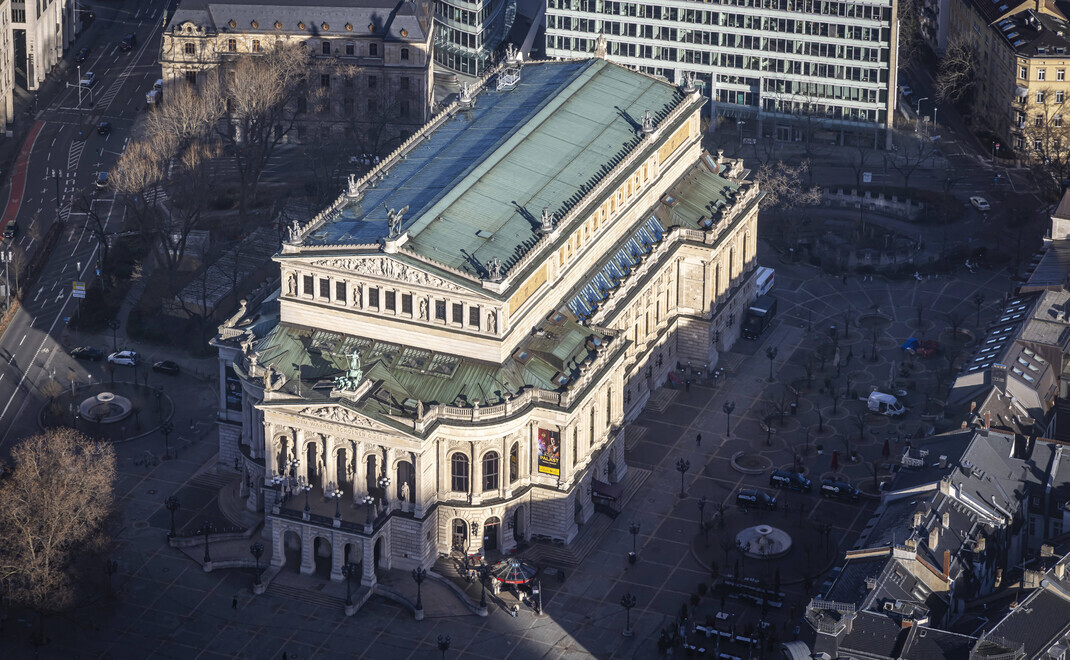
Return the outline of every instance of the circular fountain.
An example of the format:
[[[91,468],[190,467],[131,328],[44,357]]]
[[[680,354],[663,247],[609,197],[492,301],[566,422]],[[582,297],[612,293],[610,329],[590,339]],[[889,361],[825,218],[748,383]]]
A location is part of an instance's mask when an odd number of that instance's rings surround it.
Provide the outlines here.
[[[84,419],[105,424],[118,422],[129,416],[132,412],[132,404],[128,398],[108,392],[102,392],[83,401],[79,406],[79,414]]]
[[[771,559],[783,556],[789,552],[792,544],[791,536],[782,530],[765,524],[745,528],[736,535],[736,542],[746,556],[759,559]]]

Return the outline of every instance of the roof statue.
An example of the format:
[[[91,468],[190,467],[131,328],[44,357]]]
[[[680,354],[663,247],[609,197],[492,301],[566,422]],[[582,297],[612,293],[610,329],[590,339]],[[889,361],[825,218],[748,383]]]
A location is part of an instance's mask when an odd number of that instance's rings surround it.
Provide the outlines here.
[[[594,52],[594,57],[599,58],[606,59],[608,52],[608,44],[604,33],[600,33],[596,41]]]
[[[466,82],[462,86],[459,97],[459,102],[464,105],[470,105],[474,103],[473,89],[471,84]]]
[[[499,282],[503,279],[504,275],[502,264],[498,257],[494,257],[488,264],[488,279],[493,282]]]
[[[300,235],[300,225],[297,219],[294,219],[289,229],[289,241],[292,243],[298,242]]]
[[[654,131],[654,126],[652,118],[649,110],[645,111],[642,121],[641,132],[645,135],[651,135]]]
[[[335,388],[342,391],[355,391],[363,378],[363,373],[361,367],[360,354],[356,350],[344,355],[348,360],[348,368],[344,376],[340,376],[335,379]]]
[[[349,197],[355,197],[359,196],[359,192],[355,174],[351,173],[348,175],[347,186],[347,190],[346,195]]]
[[[402,222],[404,214],[408,212],[410,206],[406,205],[399,211],[395,211],[392,207],[388,213],[388,238],[395,238],[400,234]]]
[[[505,50],[506,61],[511,64],[519,61],[520,57],[518,49],[511,43],[508,43]]]
[[[682,87],[682,91],[686,94],[691,94],[696,91],[695,80],[695,74],[692,72],[686,72],[683,74]]]
[[[539,229],[540,233],[548,233],[552,232],[554,227],[553,220],[553,214],[548,211],[548,208],[543,207],[541,221]]]

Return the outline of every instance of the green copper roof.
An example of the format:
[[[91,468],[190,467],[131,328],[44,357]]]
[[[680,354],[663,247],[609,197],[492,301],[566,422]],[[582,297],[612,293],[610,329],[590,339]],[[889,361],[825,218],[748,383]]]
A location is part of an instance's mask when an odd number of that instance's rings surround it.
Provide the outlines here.
[[[677,87],[598,59],[526,65],[516,89],[499,92],[491,88],[478,95],[474,109],[457,111],[404,157],[384,172],[385,177],[306,240],[306,245],[371,244],[387,234],[387,213],[408,207],[401,228],[409,234],[407,246],[424,256],[477,275],[496,256],[507,269],[539,238],[536,232],[543,207],[560,217],[583,193],[639,142],[642,117],[649,110],[656,126],[683,98]]]

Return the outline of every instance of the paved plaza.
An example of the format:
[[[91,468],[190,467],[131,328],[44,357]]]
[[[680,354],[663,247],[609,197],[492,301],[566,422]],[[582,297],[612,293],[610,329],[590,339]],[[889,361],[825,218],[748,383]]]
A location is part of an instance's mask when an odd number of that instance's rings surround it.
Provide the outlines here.
[[[727,374],[713,384],[705,374],[693,374],[690,386],[655,396],[629,435],[628,465],[651,472],[578,566],[541,565],[545,617],[524,606],[512,617],[513,594],[489,595],[489,616],[477,616],[445,585],[429,580],[422,585],[426,619],[417,622],[404,600],[414,601],[415,585],[403,572],[381,572],[380,581],[402,596],[394,601],[374,594],[352,618],[343,615],[344,585],[297,573],[291,561],[275,575],[267,594],[252,595],[252,568],[201,569],[202,543],[174,549],[165,541],[171,519],[163,500],[176,493],[182,504],[175,519],[181,535],[191,533],[207,518],[222,530],[242,526],[242,513],[227,507],[237,478],[215,475],[214,383],[186,375],[169,381],[168,394],[175,403],[174,460],[163,460],[163,439],[158,432],[118,444],[121,528],[115,530],[118,571],[111,579],[101,567],[99,596],[76,610],[48,620],[49,645],[34,647],[28,620],[13,612],[2,623],[9,657],[102,658],[282,658],[439,658],[438,636],[450,635],[449,657],[482,658],[574,657],[637,658],[656,655],[658,637],[686,604],[694,622],[715,621],[719,611],[740,631],[770,621],[774,639],[787,640],[806,602],[805,583],[818,591],[843,549],[850,548],[877,502],[873,496],[852,504],[823,500],[815,494],[779,493],[779,511],[741,511],[734,503],[739,487],[768,488],[769,469],[800,463],[814,481],[834,473],[871,493],[876,463],[878,479],[885,477],[883,448],[899,454],[909,435],[932,426],[920,420],[948,358],[912,360],[898,347],[910,336],[947,340],[948,353],[969,348],[948,333],[948,313],[962,317],[962,329],[977,330],[976,293],[986,296],[978,312],[982,326],[991,318],[1010,284],[1008,272],[981,271],[954,279],[890,282],[826,276],[807,266],[777,264],[777,292],[781,307],[776,322],[757,343],[740,340],[721,360]],[[742,558],[728,542],[741,527],[760,523],[778,526],[798,540],[789,555],[772,563]],[[781,606],[763,610],[713,590],[712,562],[721,578],[734,574],[785,592]],[[842,395],[888,385],[894,370],[910,411],[902,420],[862,414],[863,403]],[[213,559],[246,553],[253,538],[216,542]],[[636,598],[630,617],[635,636],[622,637],[626,614],[619,601],[628,592]],[[628,564],[632,522],[639,523],[637,564]],[[459,582],[471,605],[479,601],[479,584]],[[698,502],[704,495],[708,535],[701,533]],[[747,648],[725,643],[721,651],[744,656]],[[211,359],[188,370],[210,373]],[[835,402],[825,387],[826,377],[841,398]],[[689,598],[708,584],[695,609]],[[688,462],[681,495],[680,458]],[[722,409],[727,400],[736,404],[729,420]],[[937,431],[956,424],[951,419],[936,422]],[[837,347],[842,361],[838,374],[833,362]],[[837,325],[837,340],[830,339],[829,325]],[[778,349],[770,364],[766,348]],[[851,327],[842,336],[846,312]],[[95,338],[70,337],[72,344]]]

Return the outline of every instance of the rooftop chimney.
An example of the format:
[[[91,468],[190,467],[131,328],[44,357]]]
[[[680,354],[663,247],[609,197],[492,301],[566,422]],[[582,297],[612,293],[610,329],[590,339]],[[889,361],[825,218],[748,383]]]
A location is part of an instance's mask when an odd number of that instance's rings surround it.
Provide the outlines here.
[[[991,411],[986,411],[984,415],[984,429],[990,429],[991,419]]]
[[[950,551],[945,549],[943,556],[943,576],[946,581],[949,577],[950,567],[950,558],[951,554]]]
[[[942,515],[941,519],[941,523],[944,528],[949,528],[949,513],[945,511]]]
[[[939,527],[933,527],[929,534],[928,541],[928,545],[930,549],[934,549],[937,547],[939,539]]]

